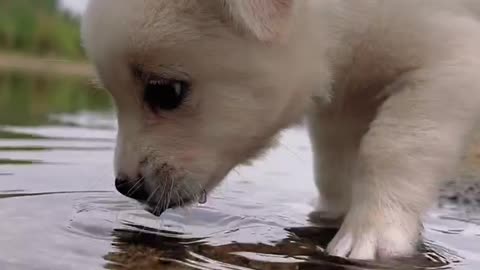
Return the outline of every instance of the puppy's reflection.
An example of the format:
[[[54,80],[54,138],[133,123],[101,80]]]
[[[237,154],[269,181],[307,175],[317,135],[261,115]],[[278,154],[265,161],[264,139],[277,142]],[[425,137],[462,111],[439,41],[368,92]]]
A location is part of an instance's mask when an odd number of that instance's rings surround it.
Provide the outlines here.
[[[305,227],[287,228],[288,236],[284,239],[272,244],[260,243],[232,243],[224,245],[211,245],[208,238],[198,238],[171,231],[154,229],[132,224],[125,224],[124,228],[113,230],[114,240],[112,244],[115,249],[104,257],[106,261],[105,269],[117,270],[192,269],[298,269],[306,270],[315,269],[335,270],[346,269],[380,269],[386,267],[380,263],[351,261],[326,255],[323,249],[336,233],[337,229],[311,226]],[[448,265],[446,261],[434,262],[426,258],[423,253],[417,256],[397,263],[399,269],[403,269],[407,266],[414,267],[418,269],[432,269],[432,267],[444,267]],[[388,266],[392,266],[392,262],[388,262]]]

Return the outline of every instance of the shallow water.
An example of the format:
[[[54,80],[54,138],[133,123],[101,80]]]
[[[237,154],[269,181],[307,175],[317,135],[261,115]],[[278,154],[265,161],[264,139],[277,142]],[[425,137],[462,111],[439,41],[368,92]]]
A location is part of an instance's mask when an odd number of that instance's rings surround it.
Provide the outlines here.
[[[382,263],[352,262],[324,255],[323,249],[336,230],[313,225],[308,219],[316,193],[312,180],[310,151],[305,131],[300,128],[289,130],[283,134],[280,146],[252,166],[237,168],[228,178],[208,199],[208,203],[187,209],[169,211],[159,219],[147,213],[136,203],[115,192],[111,163],[114,144],[115,126],[108,96],[104,92],[91,89],[87,82],[76,79],[63,79],[0,73],[0,269],[37,269],[41,270],[76,269],[335,269],[480,269],[480,205],[470,189],[464,187],[473,184],[480,175],[470,171],[466,174],[473,180],[463,181],[458,195],[451,186],[446,191],[439,207],[433,209],[426,219],[426,243],[419,255],[414,258]]]

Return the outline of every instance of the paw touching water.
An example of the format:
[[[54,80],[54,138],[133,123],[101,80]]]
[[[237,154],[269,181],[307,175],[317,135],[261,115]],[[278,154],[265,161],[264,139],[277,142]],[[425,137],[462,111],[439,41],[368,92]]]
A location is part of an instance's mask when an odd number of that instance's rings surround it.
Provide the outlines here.
[[[416,215],[390,209],[378,209],[372,213],[372,211],[366,212],[366,209],[357,209],[353,208],[346,217],[340,229],[334,238],[327,247],[327,251],[331,256],[345,257],[353,259],[364,260],[386,259],[394,257],[402,257],[411,255],[415,252],[421,229],[419,217]]]

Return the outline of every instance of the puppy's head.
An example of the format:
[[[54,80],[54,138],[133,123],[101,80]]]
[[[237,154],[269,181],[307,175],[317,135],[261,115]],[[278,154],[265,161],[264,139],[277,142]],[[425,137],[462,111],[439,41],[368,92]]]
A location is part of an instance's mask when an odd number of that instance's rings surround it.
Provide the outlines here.
[[[279,130],[299,119],[310,97],[307,92],[313,88],[312,80],[317,74],[299,64],[308,60],[299,41],[295,41],[295,5],[293,0],[111,0],[95,0],[90,3],[84,18],[83,29],[84,44],[97,69],[101,81],[114,98],[117,107],[119,128],[116,155],[117,188],[124,194],[147,203],[157,215],[167,208],[194,201],[217,185],[233,167],[253,157],[268,145]]]

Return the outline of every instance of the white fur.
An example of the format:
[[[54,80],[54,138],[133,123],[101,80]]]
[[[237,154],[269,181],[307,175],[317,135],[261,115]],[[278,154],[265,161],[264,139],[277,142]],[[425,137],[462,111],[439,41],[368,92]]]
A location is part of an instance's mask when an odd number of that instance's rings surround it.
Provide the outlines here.
[[[315,155],[316,182],[321,192],[320,212],[346,217],[340,230],[327,249],[330,254],[358,259],[372,259],[408,255],[413,253],[421,231],[421,217],[435,198],[438,186],[452,174],[468,135],[475,123],[480,107],[480,4],[475,0],[364,0],[360,1],[316,0],[295,1],[291,0],[138,0],[96,0],[90,2],[83,28],[85,47],[97,67],[100,78],[115,100],[118,108],[119,134],[116,162],[117,173],[134,177],[141,173],[152,190],[162,185],[161,166],[168,163],[170,177],[179,182],[177,191],[197,194],[203,189],[211,190],[235,166],[252,158],[269,145],[275,133],[308,116]],[[174,78],[191,78],[193,87],[188,102],[176,111],[153,115],[142,103],[142,85],[133,77],[132,66]]]

